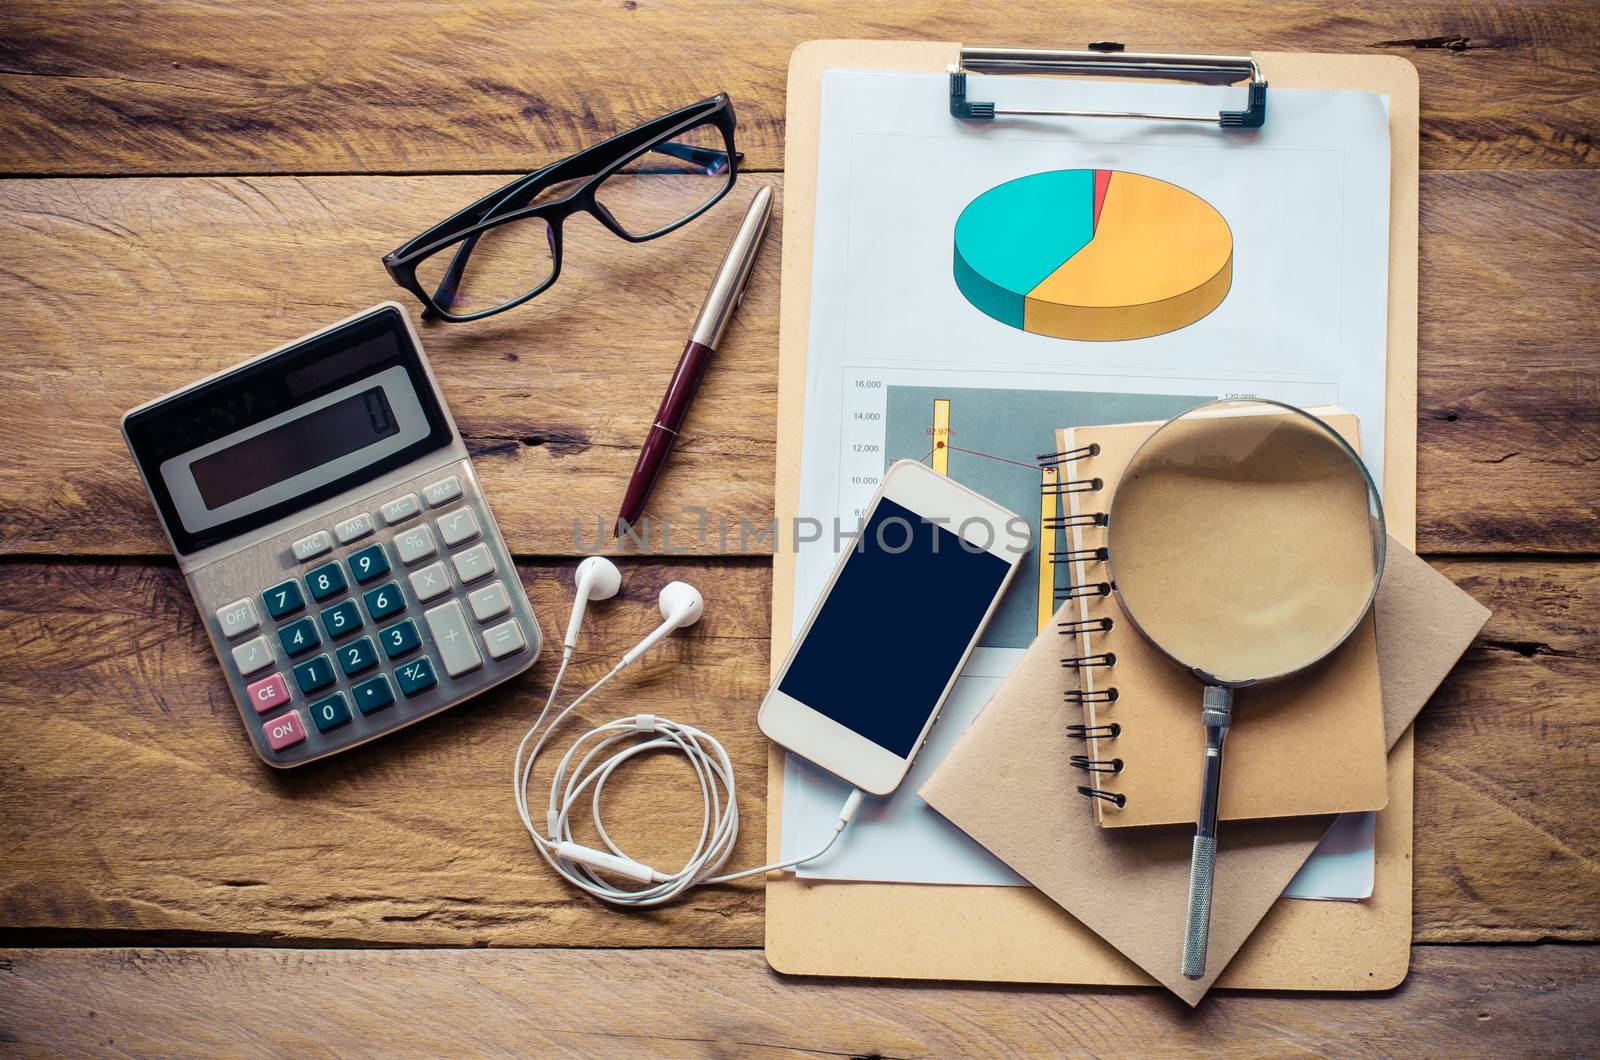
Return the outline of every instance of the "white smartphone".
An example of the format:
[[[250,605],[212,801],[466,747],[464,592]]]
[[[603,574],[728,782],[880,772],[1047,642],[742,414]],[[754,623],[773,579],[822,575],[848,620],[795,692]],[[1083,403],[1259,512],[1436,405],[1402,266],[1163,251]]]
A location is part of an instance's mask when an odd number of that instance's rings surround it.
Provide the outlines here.
[[[844,552],[759,710],[758,724],[771,740],[870,794],[885,795],[897,788],[931,728],[946,697],[1031,543],[1030,525],[1020,517],[916,461],[895,462],[886,473],[852,547]]]

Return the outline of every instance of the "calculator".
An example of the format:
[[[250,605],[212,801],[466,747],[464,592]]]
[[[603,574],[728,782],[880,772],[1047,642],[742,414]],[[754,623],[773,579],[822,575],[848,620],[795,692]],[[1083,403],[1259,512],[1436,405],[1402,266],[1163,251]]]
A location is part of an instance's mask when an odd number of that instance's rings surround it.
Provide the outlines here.
[[[249,738],[259,756],[272,767],[294,767],[342,751],[459,704],[533,666],[542,646],[541,631],[412,324],[401,305],[389,301],[126,413],[121,425],[228,681]]]

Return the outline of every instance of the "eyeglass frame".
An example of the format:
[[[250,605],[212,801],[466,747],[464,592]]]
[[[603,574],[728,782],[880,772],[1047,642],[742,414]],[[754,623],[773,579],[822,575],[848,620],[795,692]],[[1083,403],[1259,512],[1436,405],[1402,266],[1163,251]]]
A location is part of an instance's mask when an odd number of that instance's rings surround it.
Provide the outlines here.
[[[423,302],[423,318],[456,323],[482,319],[519,306],[547,290],[561,275],[563,222],[574,213],[587,213],[616,235],[630,243],[645,242],[670,233],[699,217],[729,193],[736,180],[740,154],[735,148],[736,121],[730,96],[723,92],[620,133],[507,184],[421,233],[381,259],[393,281]],[[595,196],[597,189],[624,166],[688,130],[702,125],[713,125],[723,133],[728,165],[728,179],[718,192],[686,216],[647,234],[636,235],[627,231]],[[551,274],[533,289],[501,305],[469,314],[457,314],[440,306],[419,281],[415,272],[420,262],[460,244],[438,287],[441,292],[452,280],[459,281],[479,235],[494,228],[530,218],[541,218],[548,225],[552,259]],[[530,200],[554,184],[580,179],[584,181],[562,198],[520,207],[497,217],[496,211],[519,196]]]

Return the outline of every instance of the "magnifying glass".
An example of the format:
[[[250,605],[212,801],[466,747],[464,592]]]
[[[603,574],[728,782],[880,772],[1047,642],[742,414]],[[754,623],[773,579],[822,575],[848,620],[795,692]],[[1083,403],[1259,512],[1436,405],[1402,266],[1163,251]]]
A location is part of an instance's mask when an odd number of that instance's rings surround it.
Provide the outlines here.
[[[1307,412],[1280,403],[1254,399],[1217,401],[1193,408],[1159,427],[1134,454],[1121,477],[1108,512],[1108,551],[1113,588],[1128,619],[1153,646],[1203,682],[1201,719],[1206,735],[1202,790],[1193,850],[1182,974],[1194,980],[1204,976],[1215,863],[1223,745],[1231,720],[1234,690],[1303,670],[1332,653],[1360,624],[1374,600],[1385,557],[1385,523],[1378,491],[1357,453],[1331,428]]]

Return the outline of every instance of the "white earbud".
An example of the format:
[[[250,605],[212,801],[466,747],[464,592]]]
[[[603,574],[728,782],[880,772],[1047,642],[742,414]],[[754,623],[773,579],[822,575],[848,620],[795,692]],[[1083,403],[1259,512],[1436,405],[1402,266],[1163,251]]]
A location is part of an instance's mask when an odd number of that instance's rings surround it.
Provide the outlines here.
[[[658,606],[663,618],[663,623],[623,657],[620,666],[630,665],[666,636],[678,629],[690,627],[699,621],[704,612],[704,601],[699,591],[686,582],[674,581],[664,587],[660,593]]]
[[[621,574],[615,563],[603,556],[590,556],[582,561],[577,569],[576,595],[563,646],[569,653],[576,645],[582,618],[590,600],[605,600],[614,597],[621,588]]]

